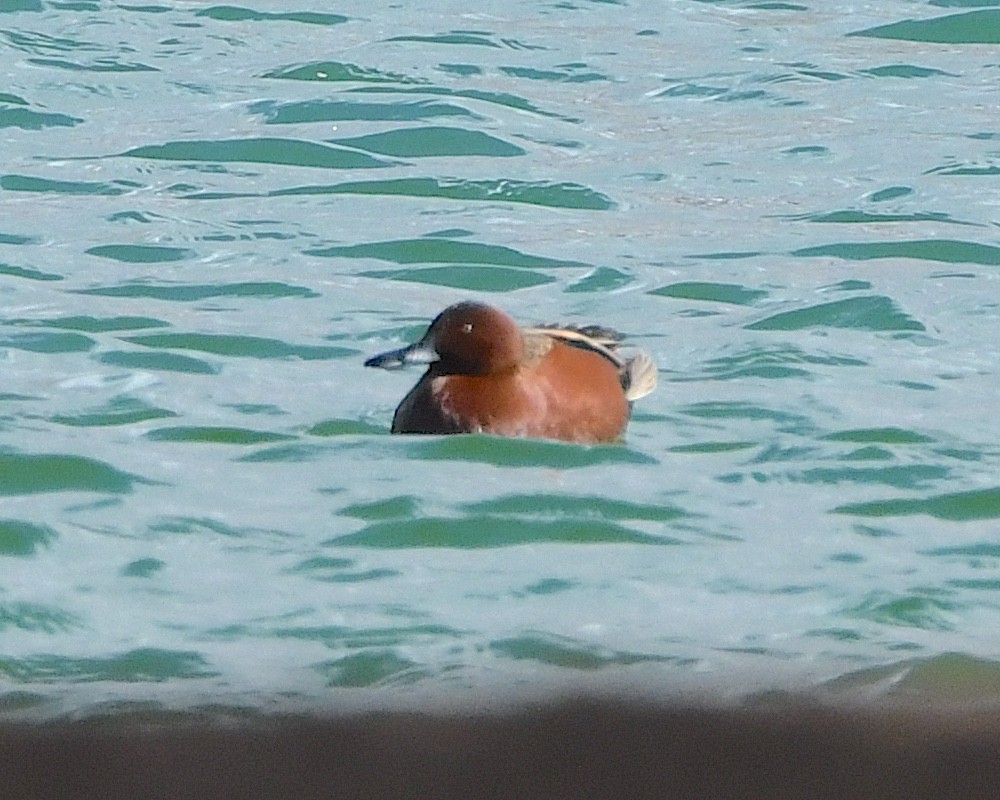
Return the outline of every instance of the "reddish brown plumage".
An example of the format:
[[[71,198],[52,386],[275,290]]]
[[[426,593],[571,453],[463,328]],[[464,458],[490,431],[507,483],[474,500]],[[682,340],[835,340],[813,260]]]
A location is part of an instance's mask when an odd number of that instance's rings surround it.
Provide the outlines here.
[[[476,303],[460,303],[445,310],[434,320],[424,337],[412,346],[368,359],[366,365],[393,368],[410,363],[430,363],[427,371],[399,405],[393,418],[392,433],[448,434],[482,432],[501,436],[555,439],[585,443],[609,442],[621,438],[630,417],[630,404],[627,394],[630,362],[624,362],[604,348],[576,332],[573,345],[563,339],[559,330],[529,329],[523,332],[509,316],[494,308]]]

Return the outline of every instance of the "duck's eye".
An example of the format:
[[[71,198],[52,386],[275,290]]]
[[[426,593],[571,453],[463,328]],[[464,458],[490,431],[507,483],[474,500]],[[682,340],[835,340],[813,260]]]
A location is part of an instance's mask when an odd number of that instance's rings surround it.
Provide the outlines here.
[[[473,332],[473,324],[470,322],[465,322],[461,328],[462,332],[467,334]]]

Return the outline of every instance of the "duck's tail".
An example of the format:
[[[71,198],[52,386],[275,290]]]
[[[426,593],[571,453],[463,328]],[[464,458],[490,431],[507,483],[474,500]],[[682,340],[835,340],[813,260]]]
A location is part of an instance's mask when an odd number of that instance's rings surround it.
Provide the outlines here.
[[[658,379],[658,373],[655,363],[649,355],[643,351],[639,351],[636,355],[627,361],[622,375],[626,398],[631,403],[652,393],[656,387]]]

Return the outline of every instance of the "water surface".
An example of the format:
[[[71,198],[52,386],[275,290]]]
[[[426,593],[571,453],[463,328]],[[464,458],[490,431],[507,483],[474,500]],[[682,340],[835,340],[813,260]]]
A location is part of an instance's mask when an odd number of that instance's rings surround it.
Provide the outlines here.
[[[728,695],[785,688],[997,698],[1000,675],[1000,425],[996,423],[1000,140],[996,111],[998,3],[542,2],[478,6],[447,2],[380,9],[350,1],[323,8],[264,1],[242,6],[0,0],[0,119],[5,149],[0,171],[0,415],[0,698],[7,711],[52,714],[109,704],[402,704],[423,696],[461,698],[554,685],[633,685],[667,691],[693,686]],[[595,447],[477,437],[389,437],[391,412],[417,375],[364,370],[365,357],[412,340],[444,305],[470,297],[500,305],[522,322],[602,323],[620,329],[660,365],[660,390],[639,404],[624,445]]]

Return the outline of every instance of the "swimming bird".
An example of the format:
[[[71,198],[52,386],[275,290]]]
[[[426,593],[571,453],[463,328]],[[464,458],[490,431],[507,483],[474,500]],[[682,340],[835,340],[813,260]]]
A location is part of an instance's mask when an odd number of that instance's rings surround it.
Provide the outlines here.
[[[395,410],[391,433],[431,434],[484,433],[501,436],[550,439],[584,443],[612,442],[621,439],[630,417],[632,403],[654,391],[657,380],[656,365],[643,351],[627,360],[617,354],[621,337],[613,331],[596,326],[578,327],[543,326],[522,328],[504,312],[482,303],[467,301],[450,306],[438,315],[420,340],[404,348],[376,355],[365,362],[366,366],[393,370],[412,364],[428,365],[425,373]]]

